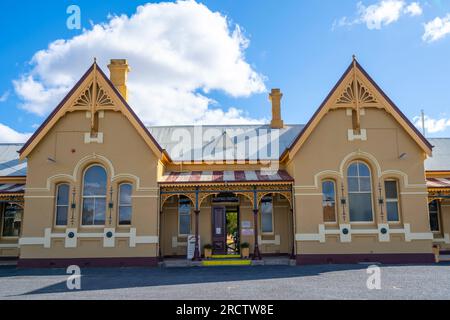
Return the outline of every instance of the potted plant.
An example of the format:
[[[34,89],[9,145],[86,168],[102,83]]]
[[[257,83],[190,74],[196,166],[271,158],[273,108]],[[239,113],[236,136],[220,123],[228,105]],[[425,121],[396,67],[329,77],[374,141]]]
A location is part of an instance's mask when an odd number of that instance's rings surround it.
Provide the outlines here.
[[[249,258],[250,254],[250,248],[249,250],[250,246],[249,243],[245,242],[243,244],[242,242],[240,246],[241,252],[242,259],[243,258]]]
[[[210,259],[212,255],[212,246],[211,244],[208,244],[204,245],[204,255],[205,259]]]

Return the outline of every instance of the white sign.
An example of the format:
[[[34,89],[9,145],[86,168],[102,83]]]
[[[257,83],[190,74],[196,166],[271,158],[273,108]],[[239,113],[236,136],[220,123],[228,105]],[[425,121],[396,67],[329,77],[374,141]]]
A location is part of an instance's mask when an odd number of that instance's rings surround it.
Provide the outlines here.
[[[253,236],[254,234],[254,229],[242,229],[241,233],[243,237],[244,236]]]
[[[251,228],[251,221],[242,221],[241,225],[243,229],[244,228]]]
[[[189,235],[187,241],[187,258],[188,260],[192,260],[194,256],[195,246],[195,242],[196,236],[194,235]],[[200,253],[200,234],[198,237],[198,241],[199,255]]]

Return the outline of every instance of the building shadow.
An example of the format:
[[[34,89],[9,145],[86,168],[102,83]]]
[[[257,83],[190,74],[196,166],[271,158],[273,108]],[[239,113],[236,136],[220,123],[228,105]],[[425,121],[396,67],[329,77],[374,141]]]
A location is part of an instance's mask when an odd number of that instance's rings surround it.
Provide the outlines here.
[[[369,264],[354,264],[352,265],[316,265],[291,267],[293,266],[264,266],[242,267],[202,267],[180,268],[87,268],[81,270],[81,289],[76,292],[99,290],[105,290],[148,287],[213,283],[230,283],[240,281],[248,281],[293,278],[317,276],[324,273],[354,270],[366,270]],[[60,276],[64,277],[64,281],[21,294],[8,296],[20,298],[22,296],[48,294],[74,292],[67,288],[66,282],[68,275],[64,269],[17,269],[9,267],[0,267],[0,277],[29,276],[39,277]],[[391,267],[403,265],[382,265],[381,267]],[[449,262],[444,264],[450,266]]]

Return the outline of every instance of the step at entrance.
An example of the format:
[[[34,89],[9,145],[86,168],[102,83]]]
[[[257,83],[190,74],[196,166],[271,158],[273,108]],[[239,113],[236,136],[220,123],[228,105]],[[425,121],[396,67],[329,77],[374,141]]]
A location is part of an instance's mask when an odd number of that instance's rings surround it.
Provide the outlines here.
[[[250,266],[252,263],[252,261],[247,259],[214,259],[210,260],[203,260],[202,262],[202,266]]]
[[[215,255],[212,255],[211,258],[214,259],[239,259],[242,257],[238,254],[227,254],[229,255],[223,254],[221,255],[219,254]]]

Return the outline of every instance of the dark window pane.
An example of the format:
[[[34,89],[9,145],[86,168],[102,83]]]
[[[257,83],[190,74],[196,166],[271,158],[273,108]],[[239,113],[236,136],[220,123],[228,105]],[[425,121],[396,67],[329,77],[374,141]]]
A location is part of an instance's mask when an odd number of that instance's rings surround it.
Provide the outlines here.
[[[348,178],[348,188],[349,192],[358,192],[359,190],[358,178]]]
[[[429,203],[429,211],[432,212],[432,211],[437,212],[438,210],[438,204],[436,200],[435,200]]]
[[[120,200],[119,198],[120,205],[131,205],[132,186],[129,184],[121,184],[120,187]]]
[[[15,237],[19,236],[21,223],[20,222],[20,218],[22,214],[22,208],[14,204],[7,204],[4,213],[3,221],[3,225],[2,236],[7,237]]]
[[[57,205],[68,205],[69,201],[69,185],[65,184],[60,184],[62,185],[58,185],[57,191],[58,189],[57,200]]]
[[[68,207],[69,206],[57,206],[56,219],[56,225],[58,226],[62,226],[67,225]]]
[[[324,195],[325,198],[330,199],[328,198],[333,198],[334,200],[335,192],[335,185],[333,181],[324,181],[322,184],[322,191]]]
[[[272,203],[271,201],[261,202],[261,216],[262,232],[268,233],[273,232],[272,220],[273,218],[273,210]]]
[[[386,199],[397,199],[398,195],[397,194],[397,182],[395,181],[385,181],[385,185]]]
[[[330,202],[325,206],[323,208],[323,214],[324,222],[336,222],[336,206],[334,202]]]
[[[94,225],[104,225],[105,223],[106,203],[106,199],[102,198],[96,198],[95,201]]]
[[[132,209],[130,206],[123,206],[119,207],[119,224],[122,225],[131,225],[131,221]]]
[[[360,187],[359,191],[364,192],[370,192],[372,190],[371,186],[371,182],[370,177],[361,177],[359,180]]]
[[[325,181],[322,183],[323,199],[323,214],[324,222],[335,222],[336,220],[335,209],[336,211],[335,200],[335,183],[332,181]]]
[[[430,203],[429,204],[430,225],[430,227],[431,231],[435,232],[439,232],[440,230],[439,219],[438,202],[435,200]]]
[[[371,194],[365,193],[358,194],[349,194],[349,202],[350,220],[353,222],[365,222],[372,221],[372,211]]]
[[[105,196],[107,191],[107,177],[105,169],[99,166],[92,166],[85,172],[84,181],[83,195],[88,196],[94,196],[96,195],[101,196]]]
[[[386,205],[387,213],[387,217],[388,221],[399,221],[398,204],[397,202],[387,202]]]
[[[190,215],[180,215],[179,218],[180,219],[179,224],[179,229],[180,234],[190,234]]]
[[[348,167],[347,176],[355,177],[358,176],[357,165],[357,163],[353,163]]]
[[[86,198],[83,202],[82,222],[83,225],[92,225],[94,221],[94,199],[90,198]]]

